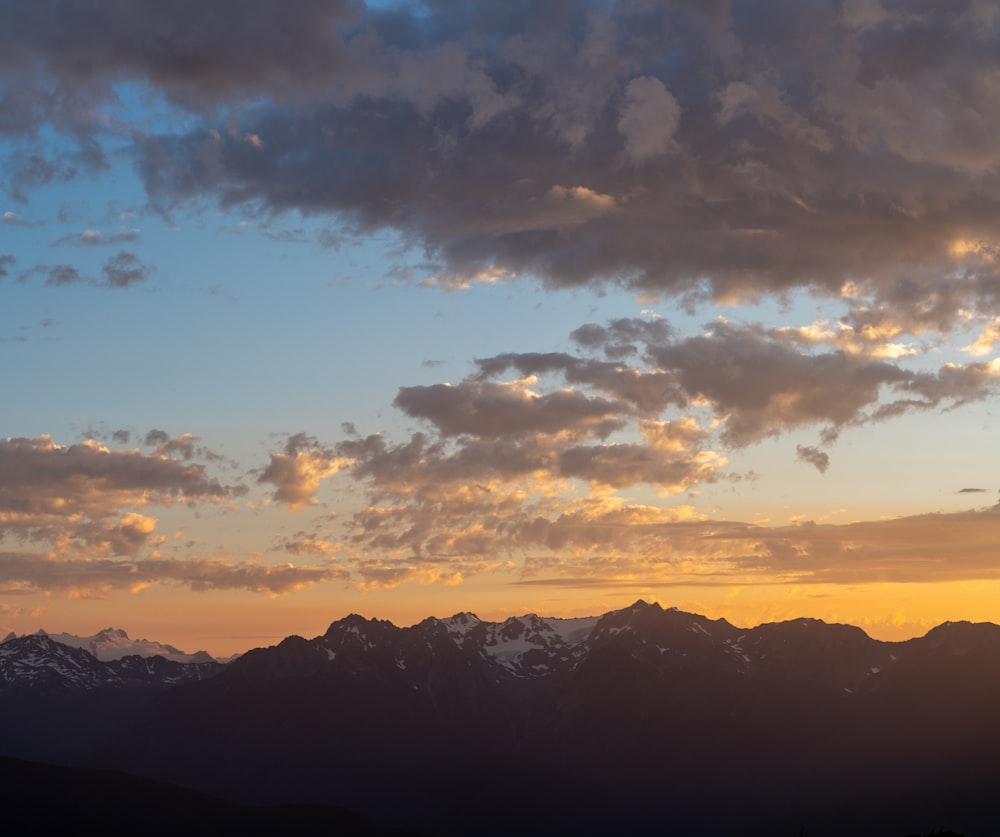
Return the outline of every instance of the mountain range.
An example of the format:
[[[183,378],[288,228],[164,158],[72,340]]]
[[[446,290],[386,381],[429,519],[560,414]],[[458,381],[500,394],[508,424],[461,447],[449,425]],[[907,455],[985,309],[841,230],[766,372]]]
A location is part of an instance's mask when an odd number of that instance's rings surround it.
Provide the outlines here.
[[[213,657],[203,650],[190,655],[170,645],[145,639],[131,639],[124,630],[108,627],[91,636],[83,637],[65,633],[50,634],[41,629],[35,634],[46,636],[63,645],[87,650],[100,661],[114,661],[130,655],[145,657],[160,656],[169,661],[187,663],[194,662],[198,663],[216,661]],[[16,634],[10,633],[4,641],[18,638]]]
[[[289,637],[274,647],[253,649],[227,665],[128,656],[107,661],[39,634],[0,643],[0,754],[66,765],[110,768],[208,793],[232,803],[335,805],[357,811],[381,825],[431,834],[607,834],[649,829],[695,835],[899,835],[949,828],[968,837],[1000,833],[992,799],[1000,774],[1000,626],[946,622],[918,639],[893,643],[871,639],[859,628],[804,619],[745,628],[640,601],[629,607],[586,619],[555,619],[529,615],[488,623],[467,612],[406,627],[353,615],[335,622],[318,638]]]

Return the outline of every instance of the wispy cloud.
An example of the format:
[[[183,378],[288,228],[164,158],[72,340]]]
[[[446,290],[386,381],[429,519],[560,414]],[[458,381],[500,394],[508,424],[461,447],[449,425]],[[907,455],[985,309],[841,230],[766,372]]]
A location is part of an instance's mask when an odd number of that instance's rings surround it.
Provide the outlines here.
[[[83,284],[110,289],[123,289],[148,280],[155,269],[144,263],[136,254],[120,250],[117,254],[105,260],[101,270],[103,278],[88,277],[75,266],[67,264],[49,265],[40,264],[19,273],[18,282],[27,282],[36,277],[43,277],[43,285],[47,287],[60,287]]]
[[[347,572],[332,563],[306,566],[287,564],[264,564],[252,561],[230,561],[214,558],[163,559],[147,558],[140,561],[101,559],[67,559],[29,552],[0,552],[0,578],[5,592],[64,592],[75,596],[102,597],[114,591],[137,592],[154,584],[177,584],[197,593],[218,590],[245,590],[272,595],[279,595],[344,578]]]

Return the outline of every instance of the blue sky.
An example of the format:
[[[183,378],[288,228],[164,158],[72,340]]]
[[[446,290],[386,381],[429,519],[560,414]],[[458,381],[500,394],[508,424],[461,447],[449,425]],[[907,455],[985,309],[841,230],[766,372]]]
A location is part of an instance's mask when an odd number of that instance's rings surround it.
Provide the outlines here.
[[[746,624],[803,614],[858,623],[879,636],[913,635],[945,618],[996,619],[996,394],[1000,316],[996,55],[1000,18],[993,3],[827,2],[781,4],[578,3],[486,8],[476,4],[254,3],[135,5],[115,11],[74,2],[0,5],[4,118],[0,131],[0,347],[4,371],[0,421],[0,629],[93,632],[111,623],[164,641],[226,653],[294,632],[309,633],[351,610],[404,622],[459,611],[577,615],[622,606],[640,595]]]

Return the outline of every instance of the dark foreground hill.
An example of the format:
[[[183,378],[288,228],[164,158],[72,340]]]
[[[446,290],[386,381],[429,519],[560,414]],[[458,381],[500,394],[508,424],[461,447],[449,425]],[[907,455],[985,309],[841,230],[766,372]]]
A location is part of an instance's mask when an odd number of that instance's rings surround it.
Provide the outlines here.
[[[143,834],[152,837],[219,837],[223,835],[324,835],[328,837],[407,837],[407,832],[380,828],[356,814],[333,806],[247,806],[216,799],[199,792],[114,771],[63,767],[0,758],[0,794],[7,820],[16,824],[11,833],[28,836],[88,832],[107,836]]]
[[[439,834],[597,834],[641,832],[717,835],[905,835],[949,828],[968,837],[1000,834],[992,793],[1000,780],[1000,627],[950,623],[908,643],[880,643],[853,627],[803,619],[744,630],[727,622],[641,603],[591,619],[545,619],[532,615],[491,624],[466,613],[405,628],[355,615],[334,623],[324,635],[310,640],[292,636],[276,646],[252,651],[208,676],[145,693],[124,722],[92,726],[85,757],[69,735],[64,752],[47,758],[113,768],[204,791],[243,804],[339,804],[385,825]],[[36,727],[27,701],[19,709]]]

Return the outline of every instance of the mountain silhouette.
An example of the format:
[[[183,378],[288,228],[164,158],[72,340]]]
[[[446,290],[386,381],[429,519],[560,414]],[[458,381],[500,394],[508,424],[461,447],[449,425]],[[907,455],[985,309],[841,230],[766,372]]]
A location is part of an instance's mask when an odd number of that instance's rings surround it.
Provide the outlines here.
[[[318,638],[289,637],[274,647],[254,649],[224,667],[145,690],[122,722],[91,725],[85,748],[23,756],[119,770],[199,790],[239,804],[333,804],[354,810],[385,826],[438,834],[607,834],[659,827],[693,835],[834,834],[906,835],[951,826],[968,837],[995,833],[986,802],[1000,777],[1000,726],[994,717],[1000,696],[1000,626],[951,623],[902,644],[873,640],[857,628],[801,619],[749,629],[641,601],[591,619],[551,620],[532,614],[490,624],[466,612],[405,627],[352,615],[335,622]],[[104,687],[69,693],[77,724],[99,715],[107,697],[128,691]]]

